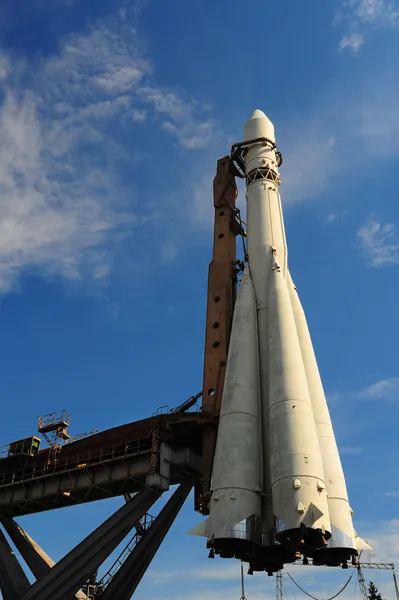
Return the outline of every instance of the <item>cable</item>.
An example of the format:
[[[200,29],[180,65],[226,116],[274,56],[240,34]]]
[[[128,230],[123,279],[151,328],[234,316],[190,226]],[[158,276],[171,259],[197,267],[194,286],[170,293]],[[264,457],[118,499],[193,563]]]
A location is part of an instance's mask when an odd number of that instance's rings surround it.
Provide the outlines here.
[[[349,578],[342,588],[339,591],[339,592],[327,599],[325,600],[333,600],[341,594],[346,588],[352,579],[355,572],[355,570],[353,570],[353,571]],[[306,595],[314,600],[320,600],[320,599],[310,594],[303,589],[294,579],[287,571],[287,574],[295,585]]]

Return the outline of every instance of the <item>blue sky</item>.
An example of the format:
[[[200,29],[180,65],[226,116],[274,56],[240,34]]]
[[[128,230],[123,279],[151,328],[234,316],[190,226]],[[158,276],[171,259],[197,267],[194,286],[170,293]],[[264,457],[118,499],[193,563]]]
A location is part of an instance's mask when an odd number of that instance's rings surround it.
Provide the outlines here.
[[[399,270],[399,167],[399,82],[397,64],[399,49],[399,2],[395,0],[318,0],[274,2],[251,0],[247,3],[203,0],[165,2],[120,0],[16,0],[0,6],[0,299],[2,417],[0,421],[0,444],[34,433],[37,415],[66,407],[72,415],[71,430],[76,433],[108,427],[151,415],[161,405],[174,406],[201,389],[207,273],[212,241],[212,180],[217,159],[228,153],[232,142],[241,141],[243,125],[255,107],[264,110],[275,124],[278,144],[284,156],[282,192],[291,269],[306,311],[339,442],[358,533],[372,541],[380,559],[399,559],[399,473],[398,469],[399,369],[397,362]],[[200,520],[188,501],[136,597],[197,600],[239,597],[239,566],[225,561],[208,561],[204,541],[184,534]],[[115,500],[21,520],[27,529],[56,560],[121,503]],[[338,589],[346,574],[312,570],[298,575],[308,588],[325,595]],[[248,600],[273,596],[275,582],[259,574],[249,582]],[[372,576],[390,595],[388,575]],[[61,519],[64,535],[53,534]]]

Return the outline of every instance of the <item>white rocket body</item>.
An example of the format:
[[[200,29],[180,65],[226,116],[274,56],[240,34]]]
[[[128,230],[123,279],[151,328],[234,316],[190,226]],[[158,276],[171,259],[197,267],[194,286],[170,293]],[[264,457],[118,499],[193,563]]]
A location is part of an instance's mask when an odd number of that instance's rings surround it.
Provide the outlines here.
[[[230,352],[227,365],[212,479],[213,494],[210,501],[212,518],[208,520],[207,537],[211,539],[230,538],[260,543],[261,492],[261,437],[258,362],[256,308],[252,282],[247,268],[244,273],[236,302],[232,327]]]
[[[354,531],[343,471],[319,372],[304,312],[288,269],[287,248],[279,189],[278,155],[275,143],[274,127],[264,113],[256,110],[246,124],[244,134],[247,212],[247,262],[235,307],[212,478],[212,491],[209,520],[191,532],[208,536],[208,545],[223,557],[235,556],[254,564],[254,569],[276,570],[300,553],[313,558],[314,564],[343,564],[360,549],[368,547]]]

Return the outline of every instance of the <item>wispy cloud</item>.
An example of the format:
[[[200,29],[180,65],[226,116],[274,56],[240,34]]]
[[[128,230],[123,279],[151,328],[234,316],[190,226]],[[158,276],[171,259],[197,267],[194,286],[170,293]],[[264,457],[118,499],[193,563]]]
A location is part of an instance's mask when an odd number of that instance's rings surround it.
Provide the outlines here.
[[[371,29],[380,28],[390,28],[399,25],[399,4],[397,0],[346,0],[342,5],[337,17],[337,21],[344,23],[349,30],[342,38],[340,42],[340,50],[349,49],[357,53],[365,41],[366,36]]]
[[[357,33],[351,33],[344,36],[341,40],[339,46],[341,50],[350,49],[354,51],[354,52],[358,52],[363,45],[365,41],[364,35]]]
[[[357,398],[364,400],[377,400],[381,399],[386,400],[395,400],[399,398],[399,378],[393,377],[392,378],[381,380],[360,390],[357,394]]]
[[[132,111],[132,117],[134,121],[136,121],[141,122],[146,120],[147,118],[147,112],[146,110],[134,109]]]
[[[141,99],[144,103],[151,104],[159,114],[168,118],[163,124],[165,130],[177,136],[180,143],[184,148],[191,149],[201,149],[208,145],[215,133],[213,120],[198,118],[199,107],[195,101],[186,101],[179,95],[175,92],[162,90],[158,87],[153,86],[149,87],[141,87],[138,92]]]
[[[196,570],[193,574],[197,579],[204,579],[208,581],[215,581],[238,580],[240,573],[240,565],[237,561],[225,565],[215,564],[215,566],[209,566],[209,567]]]
[[[361,447],[345,446],[340,446],[340,454],[349,455],[359,455],[363,453],[363,449]]]
[[[385,496],[389,498],[393,498],[395,499],[399,498],[399,490],[397,490],[395,491],[385,492],[384,495]]]
[[[176,258],[178,254],[178,249],[177,247],[174,243],[166,242],[162,245],[161,250],[161,255],[163,260],[166,261],[172,261]]]
[[[110,175],[104,175],[102,179],[92,180],[95,168],[84,161],[78,166],[77,157],[69,156],[66,162],[57,160],[65,157],[65,153],[52,147],[52,132],[50,122],[37,115],[37,96],[27,93],[20,99],[11,90],[5,90],[0,113],[0,127],[2,134],[0,141],[0,292],[8,291],[13,285],[21,271],[27,268],[39,269],[47,275],[59,275],[73,280],[88,276],[98,280],[103,278],[109,273],[110,261],[108,243],[120,226],[132,226],[138,218],[131,212],[124,210],[123,204],[115,204],[109,194]]]
[[[337,158],[337,154],[334,150],[336,142],[334,137],[323,131],[323,127],[312,118],[311,122],[303,122],[290,131],[295,131],[295,138],[291,135],[282,137],[282,147],[284,151],[284,165],[281,170],[282,176],[282,192],[284,202],[290,204],[314,198],[325,186],[330,177],[340,168]]]
[[[391,26],[397,23],[399,16],[399,6],[396,0],[350,0],[345,4],[352,13],[353,17],[361,23],[370,24],[370,23],[381,26]]]
[[[399,378],[395,377],[391,377],[383,380],[380,380],[363,388],[346,392],[335,392],[328,395],[328,399],[329,403],[333,402],[338,403],[344,401],[346,402],[351,401],[370,401],[381,400],[389,402],[394,401],[399,399]]]
[[[389,521],[375,522],[371,527],[369,524],[369,531],[364,527],[362,532],[364,537],[373,548],[379,560],[385,560],[391,562],[397,563],[399,559],[399,519],[393,519]]]
[[[5,52],[0,52],[0,239],[0,294],[12,289],[22,272],[34,269],[47,276],[79,280],[105,281],[112,267],[112,248],[127,235],[131,235],[134,226],[147,221],[154,209],[141,204],[138,211],[124,188],[124,168],[136,153],[131,144],[133,128],[148,122],[157,127],[167,120],[175,128],[170,132],[185,149],[195,150],[209,143],[214,133],[214,126],[208,112],[181,90],[168,91],[155,83],[151,61],[142,56],[135,22],[125,12],[94,25],[84,34],[71,34],[60,43],[59,51],[35,63],[20,60],[18,66]],[[164,260],[172,260],[176,254],[176,248],[166,244],[161,250]],[[122,124],[125,138],[120,134]]]
[[[340,211],[330,212],[327,216],[326,220],[328,224],[331,224],[344,219],[347,214],[347,210],[342,210],[344,211]]]
[[[397,264],[399,263],[399,237],[394,223],[388,222],[384,222],[377,216],[371,215],[361,227],[357,230],[357,240],[359,249],[366,258],[368,266],[375,268]]]
[[[178,576],[179,576],[181,572],[172,570],[168,571],[150,570],[146,576],[147,580],[152,586],[163,585],[167,584],[174,580]]]

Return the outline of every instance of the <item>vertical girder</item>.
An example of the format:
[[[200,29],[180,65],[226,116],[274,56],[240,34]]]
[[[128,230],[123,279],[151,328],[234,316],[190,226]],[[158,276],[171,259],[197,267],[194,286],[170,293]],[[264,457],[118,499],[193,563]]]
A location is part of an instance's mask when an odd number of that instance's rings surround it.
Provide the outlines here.
[[[220,412],[230,336],[236,292],[236,235],[241,232],[240,226],[236,220],[236,205],[237,189],[235,179],[235,167],[230,157],[226,156],[218,161],[216,174],[213,185],[215,213],[214,227],[213,257],[209,267],[205,346],[204,361],[202,410],[204,414],[217,418]],[[216,442],[217,424],[210,424],[204,433],[203,442],[203,483],[202,491],[205,495],[209,490],[213,459]]]

